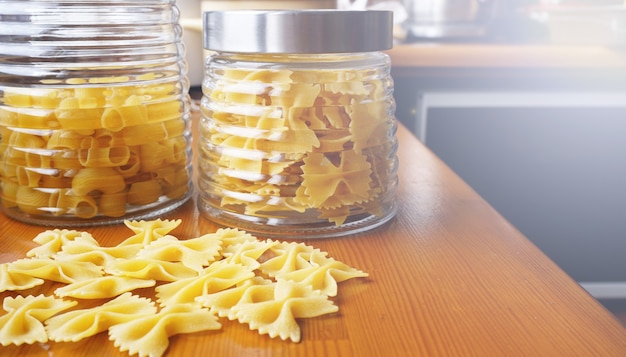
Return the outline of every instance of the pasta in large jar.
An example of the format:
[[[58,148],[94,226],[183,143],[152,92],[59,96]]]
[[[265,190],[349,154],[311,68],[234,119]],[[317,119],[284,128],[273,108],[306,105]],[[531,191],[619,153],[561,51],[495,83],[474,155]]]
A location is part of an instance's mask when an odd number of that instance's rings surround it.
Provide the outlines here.
[[[87,225],[120,222],[125,219],[147,218],[177,207],[189,199],[191,190],[190,105],[178,12],[173,0],[113,0],[101,5],[92,1],[4,1],[0,13],[7,23],[0,27],[0,201],[0,207],[7,216],[30,223],[49,225]]]
[[[385,11],[349,11],[299,10],[295,11],[230,11],[205,13],[205,49],[216,51],[207,61],[207,76],[203,84],[202,117],[199,129],[199,209],[209,219],[221,224],[238,227],[266,236],[328,237],[365,231],[383,224],[393,217],[396,211],[395,196],[397,189],[396,125],[389,57],[379,50],[391,47],[391,14]],[[288,38],[278,34],[289,34]]]

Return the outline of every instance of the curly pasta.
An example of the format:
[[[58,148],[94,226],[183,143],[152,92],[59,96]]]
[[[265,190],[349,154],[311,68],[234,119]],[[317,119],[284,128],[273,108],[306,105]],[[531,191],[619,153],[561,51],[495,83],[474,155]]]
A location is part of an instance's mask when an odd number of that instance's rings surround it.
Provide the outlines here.
[[[130,85],[130,78],[67,79],[68,88],[29,88],[28,92],[18,88],[4,89],[0,114],[0,192],[3,206],[19,216],[18,212],[39,218],[74,217],[83,220],[99,217],[119,218],[142,207],[161,201],[183,199],[189,192],[189,186],[188,114],[182,104],[183,94],[180,85],[172,83]],[[119,195],[114,198],[108,195],[129,191],[134,182],[152,180],[150,195],[138,199],[136,195]],[[155,190],[160,183],[156,178],[157,172],[170,165],[176,165],[177,170],[186,172],[169,181],[165,189]],[[152,147],[139,148],[156,142],[165,147],[154,156],[149,155]],[[152,81],[156,76],[143,75],[139,80]],[[89,83],[96,86],[80,86]],[[48,195],[54,197],[46,202]]]

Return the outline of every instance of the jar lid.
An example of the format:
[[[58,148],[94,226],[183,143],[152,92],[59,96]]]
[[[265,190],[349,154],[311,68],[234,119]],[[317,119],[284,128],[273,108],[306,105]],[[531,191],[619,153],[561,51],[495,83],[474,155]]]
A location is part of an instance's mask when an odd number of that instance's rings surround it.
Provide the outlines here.
[[[390,49],[393,45],[393,15],[391,11],[373,10],[348,10],[308,9],[306,10],[247,10],[211,11],[203,13],[204,37],[204,48],[209,50],[242,53],[293,53],[304,54],[366,52]]]

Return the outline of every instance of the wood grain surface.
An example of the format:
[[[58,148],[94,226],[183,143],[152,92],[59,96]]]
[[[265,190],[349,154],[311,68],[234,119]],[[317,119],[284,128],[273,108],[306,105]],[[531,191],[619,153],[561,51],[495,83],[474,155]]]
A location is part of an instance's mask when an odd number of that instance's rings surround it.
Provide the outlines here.
[[[537,356],[626,356],[626,331],[616,319],[532,244],[402,126],[398,133],[399,140],[400,178],[397,216],[385,225],[372,231],[342,238],[311,240],[307,243],[328,252],[330,256],[369,273],[370,277],[350,280],[339,284],[339,295],[333,299],[340,309],[337,313],[299,321],[302,331],[302,341],[294,344],[249,330],[248,326],[222,319],[222,330],[173,336],[166,356]],[[0,356],[126,356],[115,348],[105,332],[77,343],[53,343],[0,347]],[[0,215],[0,262],[8,262],[23,257],[35,244],[31,239],[46,228],[17,222]],[[171,233],[181,238],[191,238],[216,230],[216,226],[200,216],[194,198],[162,219],[182,219],[182,224]],[[133,233],[121,225],[84,228],[104,245],[114,245]],[[52,293],[53,285],[46,285],[20,293],[25,294]],[[16,292],[7,292],[0,297],[15,296]]]

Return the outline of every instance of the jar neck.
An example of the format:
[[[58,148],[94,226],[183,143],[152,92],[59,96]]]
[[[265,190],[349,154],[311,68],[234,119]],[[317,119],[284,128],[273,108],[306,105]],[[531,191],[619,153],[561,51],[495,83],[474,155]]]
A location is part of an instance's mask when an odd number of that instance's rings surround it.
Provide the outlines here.
[[[290,53],[248,53],[214,52],[209,57],[209,66],[212,63],[218,63],[223,64],[228,63],[246,66],[247,64],[256,68],[260,66],[284,66],[293,68],[302,66],[305,67],[322,65],[326,68],[341,67],[349,67],[353,68],[366,67],[390,66],[390,57],[384,52],[376,51],[374,52],[337,53],[294,54]]]

